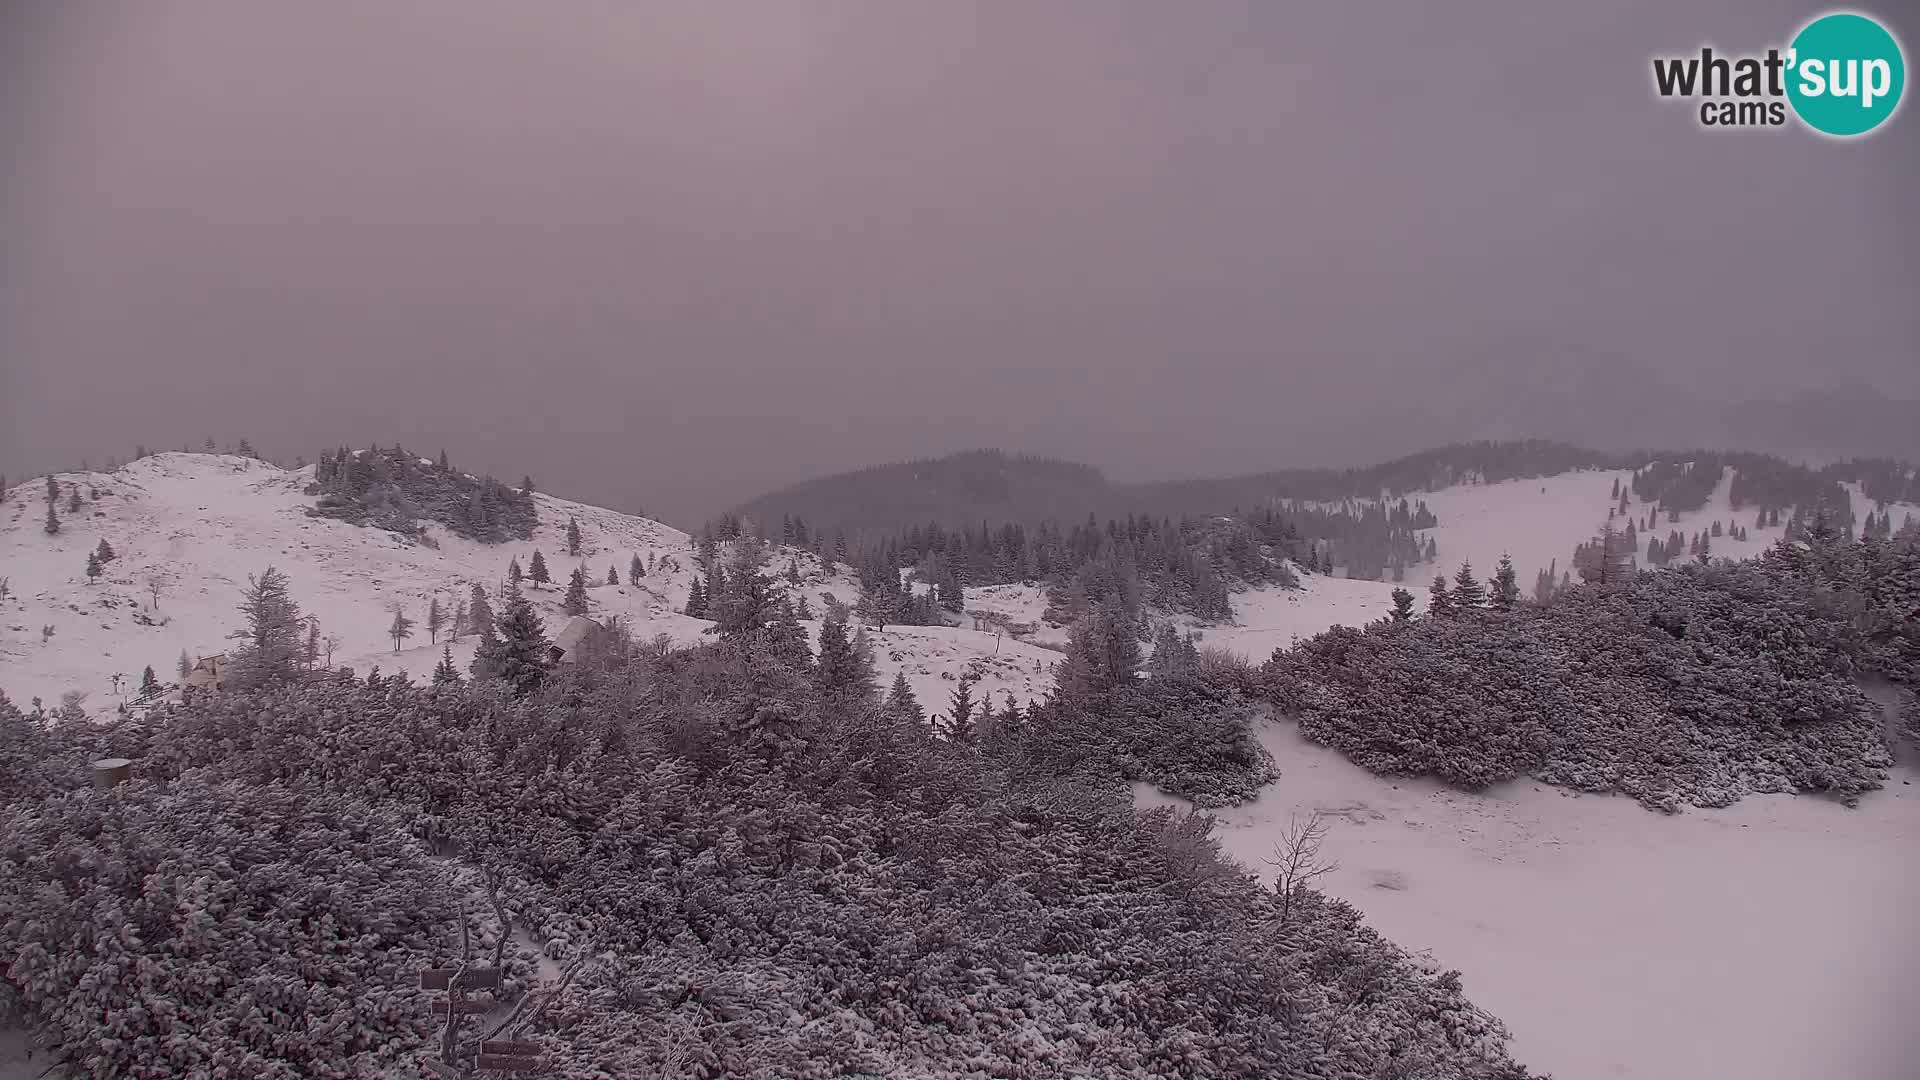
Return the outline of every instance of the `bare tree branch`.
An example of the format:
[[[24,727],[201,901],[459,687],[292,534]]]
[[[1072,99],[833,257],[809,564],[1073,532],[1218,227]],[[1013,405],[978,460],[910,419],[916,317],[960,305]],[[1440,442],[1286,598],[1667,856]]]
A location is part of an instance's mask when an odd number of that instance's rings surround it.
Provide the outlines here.
[[[1323,812],[1316,810],[1303,822],[1297,815],[1290,817],[1288,827],[1273,850],[1273,856],[1262,860],[1276,868],[1275,893],[1281,900],[1283,925],[1290,917],[1292,901],[1299,891],[1315,880],[1338,869],[1340,864],[1320,858],[1320,848],[1330,829],[1330,824]]]

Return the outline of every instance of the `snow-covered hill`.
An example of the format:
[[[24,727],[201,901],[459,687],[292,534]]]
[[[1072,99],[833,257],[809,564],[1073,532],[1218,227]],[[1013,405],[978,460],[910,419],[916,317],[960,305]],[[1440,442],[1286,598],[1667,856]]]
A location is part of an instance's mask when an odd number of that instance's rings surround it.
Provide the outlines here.
[[[248,457],[169,452],[141,459],[110,473],[61,473],[60,533],[45,533],[45,479],[13,486],[0,501],[0,577],[8,581],[8,597],[0,603],[0,689],[22,704],[37,696],[53,707],[67,691],[82,691],[91,712],[108,711],[131,694],[147,664],[165,681],[175,680],[178,659],[224,652],[241,620],[236,608],[248,577],[272,564],[287,575],[303,612],[319,619],[322,635],[338,638],[333,665],[426,676],[441,655],[423,625],[429,601],[437,597],[448,614],[475,582],[497,593],[512,558],[527,567],[536,549],[543,553],[556,584],[528,592],[551,632],[561,626],[564,582],[577,565],[585,566],[594,616],[623,615],[638,636],[697,642],[710,623],[679,614],[695,568],[693,545],[687,534],[657,522],[542,494],[536,495],[539,523],[530,541],[485,546],[429,524],[426,543],[306,513],[311,469],[287,470]],[[941,711],[960,673],[972,664],[983,673],[976,695],[1036,697],[1051,686],[1055,652],[969,628],[901,627],[869,632],[882,681],[903,670],[928,711]],[[791,588],[820,610],[824,592],[850,604],[858,591],[843,565],[829,573],[808,553],[775,551],[766,571],[780,581],[790,558],[798,561],[803,583]],[[398,653],[386,631],[396,602],[419,624]],[[104,538],[117,554],[97,582],[85,576],[87,556]],[[583,541],[580,559],[564,555],[567,520],[577,520]],[[455,661],[465,667],[477,641],[470,635],[452,644]],[[636,585],[625,584],[635,555],[655,568]],[[65,493],[76,486],[82,495],[81,512],[68,514]],[[623,584],[605,584],[610,567]]]
[[[51,706],[67,691],[82,691],[92,711],[108,710],[136,684],[145,665],[170,682],[182,653],[194,658],[223,651],[240,620],[236,607],[248,576],[272,564],[289,576],[296,599],[338,643],[333,664],[427,675],[441,653],[421,624],[397,654],[386,632],[395,602],[420,624],[435,596],[447,611],[478,582],[496,593],[512,558],[527,567],[536,548],[544,554],[556,584],[528,592],[551,630],[559,628],[563,584],[576,565],[585,566],[595,616],[623,615],[637,635],[694,643],[711,624],[679,614],[696,564],[689,536],[659,522],[537,494],[538,526],[530,541],[485,546],[430,524],[427,543],[306,513],[311,469],[285,470],[253,458],[165,452],[107,473],[58,473],[63,493],[77,485],[83,496],[81,512],[69,515],[62,494],[60,534],[46,535],[44,478],[22,482],[0,498],[0,574],[10,593],[0,604],[0,688],[22,703],[37,695]],[[1619,472],[1587,471],[1491,484],[1464,484],[1418,495],[1438,517],[1436,562],[1409,568],[1404,584],[1424,604],[1424,582],[1470,558],[1484,580],[1501,554],[1511,553],[1524,591],[1542,566],[1567,567],[1574,548],[1607,521]],[[961,627],[895,627],[869,632],[883,682],[903,671],[926,709],[941,712],[959,676],[971,666],[982,675],[976,694],[1034,699],[1048,691],[1067,631],[1041,622],[1047,599],[1035,584],[969,588]],[[1364,623],[1388,612],[1395,583],[1306,574],[1299,590],[1269,588],[1235,594],[1233,623],[1195,626],[1203,641],[1257,660],[1335,625]],[[1699,511],[1658,521],[1658,533],[1708,531],[1716,521],[1748,528],[1748,540],[1715,539],[1716,556],[1756,555],[1783,532],[1756,527],[1753,512],[1731,509],[1728,478]],[[845,565],[826,568],[808,552],[774,549],[765,570],[780,583],[791,560],[803,579],[790,589],[820,611],[823,593],[850,605],[859,591]],[[86,557],[104,537],[117,554],[97,583],[85,577]],[[584,542],[579,560],[564,555],[568,519],[578,521]],[[635,555],[654,568],[637,586],[625,583]],[[476,643],[470,635],[452,644],[455,661],[465,666]],[[1920,507],[1893,506],[1896,524]],[[1628,514],[1642,521],[1647,508],[1633,500]],[[1855,492],[1862,517],[1873,504]],[[623,584],[604,584],[611,567]]]

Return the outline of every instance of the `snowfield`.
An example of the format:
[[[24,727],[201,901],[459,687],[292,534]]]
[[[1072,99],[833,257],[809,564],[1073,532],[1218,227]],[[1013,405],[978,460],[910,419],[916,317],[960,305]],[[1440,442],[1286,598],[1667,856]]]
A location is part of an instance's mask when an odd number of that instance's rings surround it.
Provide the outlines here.
[[[1291,722],[1271,722],[1259,732],[1282,774],[1251,804],[1214,812],[1226,852],[1271,881],[1267,858],[1292,815],[1324,811],[1333,824],[1322,851],[1340,866],[1316,885],[1359,906],[1370,924],[1399,944],[1461,971],[1470,998],[1508,1023],[1515,1059],[1558,1080],[1733,1080],[1911,1080],[1920,1057],[1920,978],[1912,913],[1920,903],[1920,878],[1903,856],[1920,836],[1920,776],[1907,766],[1853,810],[1810,796],[1751,795],[1731,807],[1659,817],[1625,797],[1583,796],[1522,779],[1473,795],[1426,781],[1377,777],[1299,736]],[[1138,783],[1137,803],[1184,806],[1181,801]]]
[[[680,614],[697,564],[691,537],[658,522],[538,493],[539,522],[531,541],[484,546],[429,523],[429,543],[417,544],[386,531],[308,515],[311,468],[289,471],[249,457],[163,452],[108,473],[62,473],[61,533],[46,535],[44,478],[18,484],[0,500],[0,578],[8,579],[8,598],[0,603],[0,688],[24,707],[36,696],[52,708],[68,690],[84,692],[88,710],[103,715],[134,695],[143,667],[151,664],[162,682],[174,682],[181,653],[193,659],[225,651],[241,618],[236,609],[248,576],[272,564],[286,574],[303,613],[318,618],[322,634],[339,638],[332,665],[429,677],[448,635],[431,644],[424,624],[429,600],[437,597],[446,613],[479,582],[497,601],[511,558],[527,568],[536,549],[545,555],[554,583],[526,591],[552,635],[565,623],[561,607],[567,576],[583,565],[594,617],[622,616],[640,639],[662,635],[682,644],[698,643],[712,623]],[[902,670],[928,713],[944,711],[949,693],[969,666],[982,673],[974,697],[990,693],[997,706],[1008,691],[1023,701],[1045,695],[1059,654],[987,631],[934,627],[868,629],[883,686]],[[844,565],[827,570],[809,553],[775,548],[762,571],[820,613],[826,594],[851,605],[859,589]],[[392,604],[401,604],[417,626],[397,653],[386,633]],[[87,555],[104,537],[117,553],[98,582],[84,574]],[[604,584],[610,566],[624,583],[635,554],[655,567],[637,586]],[[564,555],[568,519],[578,521],[584,543],[578,560]],[[450,646],[463,673],[478,641],[469,634]],[[69,516],[63,492],[76,483],[83,493],[82,512]],[[788,561],[796,562],[802,584],[785,586]],[[147,583],[162,583],[157,606]],[[123,675],[117,694],[111,675]]]

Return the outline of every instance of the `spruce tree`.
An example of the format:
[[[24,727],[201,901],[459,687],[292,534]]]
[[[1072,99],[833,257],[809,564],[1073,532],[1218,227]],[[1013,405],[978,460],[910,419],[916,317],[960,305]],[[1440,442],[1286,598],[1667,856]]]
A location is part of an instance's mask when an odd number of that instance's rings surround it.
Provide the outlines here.
[[[79,491],[76,485],[71,491],[68,503],[68,511],[70,515],[80,513],[82,509],[82,505]]]
[[[1470,560],[1462,562],[1454,578],[1453,599],[1456,609],[1461,610],[1479,609],[1486,605],[1487,593],[1485,586],[1473,575]]]
[[[445,614],[438,600],[437,595],[431,597],[425,625],[429,631],[430,637],[430,644],[437,643],[437,636],[439,632],[445,625]]]
[[[563,612],[570,616],[582,616],[587,614],[588,608],[585,575],[581,569],[576,568],[570,577],[568,588],[563,601]]]
[[[947,736],[952,741],[969,747],[978,743],[978,729],[971,693],[974,678],[970,675],[963,675],[950,695]]]
[[[874,704],[877,697],[877,688],[870,658],[863,655],[848,635],[845,619],[829,619],[822,624],[819,641],[819,654],[814,669],[815,688],[823,707],[830,716],[844,718],[861,715]]]
[[[1081,618],[1071,632],[1067,659],[1064,666],[1063,683],[1076,690],[1096,692],[1132,684],[1141,662],[1139,643],[1134,635],[1133,621],[1125,615],[1116,598],[1110,598]]]
[[[1403,588],[1395,588],[1391,594],[1393,605],[1388,618],[1396,622],[1406,622],[1411,621],[1414,611],[1413,607],[1415,600],[1414,594]]]
[[[449,624],[449,635],[451,641],[458,641],[461,635],[466,629],[469,622],[468,603],[466,598],[458,595],[456,590],[455,606]]]
[[[578,557],[581,552],[582,537],[576,520],[570,516],[566,531],[566,538],[567,554],[572,557]]]
[[[524,579],[524,573],[516,558],[510,559],[507,575],[510,585],[518,587]]]
[[[471,593],[467,611],[467,622],[472,631],[484,639],[495,636],[495,617],[483,586],[476,583],[471,586]]]
[[[536,587],[545,585],[551,582],[549,571],[542,552],[536,548],[528,570],[528,576]]]
[[[476,652],[471,671],[476,680],[496,679],[505,682],[516,696],[523,696],[533,691],[544,681],[550,661],[550,646],[538,617],[527,598],[516,587],[509,591],[505,608],[496,619],[495,634],[483,639]]]
[[[97,552],[88,553],[85,569],[90,584],[97,580],[104,570]]]
[[[631,558],[629,566],[629,584],[638,587],[641,578],[646,574],[645,566],[639,555],[635,553]]]
[[[435,685],[445,685],[459,683],[461,678],[452,660],[450,646],[443,646],[443,655],[441,660],[436,666],[432,675],[432,680]]]
[[[1436,575],[1429,588],[1429,597],[1428,616],[1433,617],[1449,617],[1454,611],[1454,601],[1449,589],[1445,575]]]
[[[139,689],[141,697],[149,697],[160,691],[160,685],[153,667],[148,664],[143,671]]]
[[[399,653],[403,641],[412,636],[412,629],[415,624],[413,620],[405,614],[404,608],[396,602],[391,609],[392,617],[387,633],[393,640],[395,653]]]
[[[707,604],[705,592],[700,576],[696,573],[692,578],[687,599],[683,607],[683,613],[690,617],[706,619],[707,611]]]
[[[229,635],[242,643],[230,655],[230,684],[245,687],[289,680],[298,674],[301,652],[301,616],[297,604],[292,600],[288,580],[277,569],[270,566],[258,575],[250,575],[240,608],[247,625]]]
[[[607,573],[605,584],[612,586],[617,586],[620,584],[618,575],[615,566],[610,564]]]
[[[184,681],[192,669],[192,662],[187,652],[183,649],[178,658],[176,668],[179,679]]]
[[[1509,554],[1503,553],[1497,565],[1489,598],[1493,608],[1500,611],[1512,611],[1517,605],[1520,598],[1520,590],[1517,584],[1517,576]]]
[[[902,725],[924,726],[926,718],[902,671],[897,673],[883,705],[883,711],[888,718]]]
[[[98,556],[103,565],[116,558],[117,554],[108,541],[102,537],[96,550]]]
[[[48,501],[44,526],[44,531],[50,535],[58,534],[61,530],[61,525],[58,517],[55,502]]]

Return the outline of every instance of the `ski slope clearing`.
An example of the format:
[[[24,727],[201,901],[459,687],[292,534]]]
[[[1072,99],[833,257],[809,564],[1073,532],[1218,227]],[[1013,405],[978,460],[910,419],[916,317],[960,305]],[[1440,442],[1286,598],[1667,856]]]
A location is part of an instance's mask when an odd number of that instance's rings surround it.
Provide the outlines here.
[[[272,564],[288,576],[295,600],[334,643],[332,666],[428,677],[449,635],[431,643],[425,623],[429,601],[437,598],[448,619],[476,582],[498,600],[512,559],[528,570],[536,549],[544,555],[554,583],[526,590],[551,635],[562,626],[565,583],[576,566],[584,568],[593,617],[621,616],[640,639],[660,636],[685,645],[707,640],[711,622],[679,614],[696,571],[695,546],[689,535],[657,522],[543,494],[536,495],[539,521],[531,540],[486,546],[429,523],[426,543],[308,513],[311,469],[285,470],[254,458],[163,452],[106,473],[61,473],[60,533],[45,534],[45,479],[22,482],[0,498],[0,578],[8,579],[8,598],[0,602],[0,689],[24,706],[38,696],[52,709],[68,691],[84,692],[87,711],[103,715],[134,695],[143,667],[151,665],[162,682],[175,682],[180,655],[191,660],[225,651],[242,619],[236,609],[249,576]],[[984,673],[974,695],[1041,697],[1050,686],[1055,653],[980,630],[930,627],[893,627],[868,631],[882,683],[901,670],[929,712],[941,711],[960,674],[975,665]],[[823,567],[811,553],[772,547],[761,569],[780,587],[823,612],[826,595],[851,605],[859,591],[846,566]],[[85,576],[87,556],[104,538],[117,554],[96,583]],[[387,632],[397,603],[417,624],[397,652]],[[468,634],[450,645],[463,672],[478,641]],[[579,558],[565,555],[568,520],[577,521],[583,539]],[[629,563],[636,555],[651,569],[629,585]],[[78,486],[82,511],[68,514],[65,492]],[[801,581],[788,585],[785,572],[792,562]],[[622,584],[605,584],[611,568]]]
[[[1554,564],[1560,572],[1570,571],[1574,548],[1598,534],[1619,502],[1612,492],[1616,480],[1629,497],[1627,516],[1612,518],[1615,528],[1624,530],[1630,518],[1642,529],[1636,557],[1644,568],[1647,540],[1676,529],[1687,535],[1710,530],[1715,522],[1748,528],[1750,537],[1744,542],[1725,536],[1710,539],[1714,557],[1745,558],[1757,555],[1785,535],[1784,525],[1766,529],[1756,527],[1757,507],[1734,510],[1730,497],[1734,469],[1728,468],[1704,506],[1673,519],[1660,512],[1654,532],[1645,531],[1645,518],[1652,508],[1631,495],[1629,471],[1576,471],[1549,477],[1457,486],[1409,497],[1424,500],[1439,524],[1421,534],[1435,539],[1439,559],[1408,569],[1406,587],[1418,595],[1436,573],[1452,574],[1463,560],[1471,560],[1477,576],[1485,582],[1502,554],[1510,553],[1523,592],[1530,592],[1537,571]],[[1856,511],[1862,518],[1872,502],[1856,495]]]
[[[1910,1019],[1920,1007],[1920,972],[1912,964],[1912,912],[1920,901],[1920,880],[1900,856],[1920,833],[1920,787],[1910,766],[1854,809],[1810,797],[1751,796],[1731,807],[1659,818],[1626,798],[1578,795],[1526,780],[1470,795],[1428,781],[1378,778],[1300,737],[1291,723],[1271,722],[1259,732],[1282,775],[1251,804],[1215,812],[1225,849],[1250,869],[1261,871],[1292,815],[1324,811],[1333,823],[1322,852],[1340,865],[1317,886],[1354,904],[1390,939],[1462,971],[1467,993],[1509,1025],[1515,1059],[1558,1080],[1674,1080],[1685,1077],[1798,1080],[1821,1075],[1859,1080],[1908,1080],[1920,1042]],[[1141,805],[1185,805],[1145,785],[1135,785]]]

